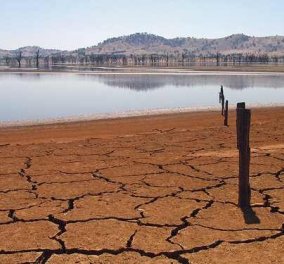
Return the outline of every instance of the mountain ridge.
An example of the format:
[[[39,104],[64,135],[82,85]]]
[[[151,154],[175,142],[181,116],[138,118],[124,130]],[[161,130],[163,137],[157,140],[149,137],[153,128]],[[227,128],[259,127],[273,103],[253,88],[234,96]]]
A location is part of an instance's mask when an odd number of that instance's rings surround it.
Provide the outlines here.
[[[140,55],[143,54],[147,55],[152,54],[181,54],[206,55],[219,53],[224,55],[240,53],[245,54],[267,54],[273,56],[284,56],[284,36],[277,36],[256,37],[243,34],[234,34],[220,38],[203,38],[185,37],[167,38],[157,35],[145,33],[135,33],[133,34],[110,38],[103,41],[93,46],[69,51],[56,49],[46,49],[35,46],[29,46],[23,47],[13,50],[8,50],[0,49],[0,57],[9,56],[14,56],[21,51],[22,51],[23,56],[33,56],[37,50],[40,50],[41,56],[49,56],[54,54],[71,55],[86,54],[84,55],[99,54],[118,54],[127,55],[136,54]]]

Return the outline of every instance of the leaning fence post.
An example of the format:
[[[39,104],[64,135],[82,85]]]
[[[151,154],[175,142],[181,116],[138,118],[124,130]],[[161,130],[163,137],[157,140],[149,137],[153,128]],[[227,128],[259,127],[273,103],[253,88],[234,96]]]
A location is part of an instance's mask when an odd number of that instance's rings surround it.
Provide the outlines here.
[[[221,84],[221,88],[219,94],[219,103],[221,103],[222,102],[222,98],[224,95],[223,87]]]
[[[222,96],[221,100],[222,108],[221,114],[224,115],[224,110],[225,98],[223,93]]]
[[[250,156],[249,135],[250,131],[251,111],[245,108],[245,103],[239,103],[237,106],[237,144],[239,151],[239,198],[238,203],[241,208],[250,207],[250,196],[251,194],[249,182],[249,176]]]
[[[225,104],[224,119],[224,125],[227,126],[228,126],[228,101],[227,99]]]

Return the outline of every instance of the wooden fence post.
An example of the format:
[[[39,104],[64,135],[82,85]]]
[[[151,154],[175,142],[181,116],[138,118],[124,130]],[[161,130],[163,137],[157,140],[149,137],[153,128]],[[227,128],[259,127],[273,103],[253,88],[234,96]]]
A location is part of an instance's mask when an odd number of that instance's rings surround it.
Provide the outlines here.
[[[224,112],[225,98],[223,94],[221,99],[222,109],[221,113],[224,117]]]
[[[245,109],[245,102],[240,102],[242,103],[237,103],[237,114],[236,112],[237,116],[236,120],[237,136],[237,147],[239,150],[239,137],[240,133],[239,129],[240,125],[239,127],[238,111],[240,109]]]
[[[221,84],[221,88],[219,94],[219,103],[221,103],[222,102],[222,98],[224,95],[223,87]]]
[[[249,182],[249,176],[250,156],[250,152],[249,137],[250,131],[251,111],[245,108],[245,104],[240,102],[237,106],[237,144],[239,151],[239,196],[238,203],[240,208],[246,208],[250,206],[250,200],[251,192]]]
[[[227,99],[225,105],[224,120],[224,125],[227,126],[228,126],[228,101]]]

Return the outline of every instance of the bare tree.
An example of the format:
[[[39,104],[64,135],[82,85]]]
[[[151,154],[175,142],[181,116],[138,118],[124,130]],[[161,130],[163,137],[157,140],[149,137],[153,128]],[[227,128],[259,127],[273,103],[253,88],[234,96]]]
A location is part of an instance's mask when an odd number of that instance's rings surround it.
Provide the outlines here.
[[[18,62],[18,66],[20,69],[21,65],[21,61],[23,57],[22,55],[22,51],[19,51],[16,55],[16,61]]]
[[[219,52],[217,52],[216,57],[216,66],[220,66],[220,56]]]
[[[186,53],[184,52],[182,52],[182,65],[184,68],[184,62],[186,57]]]
[[[39,61],[40,55],[40,51],[39,48],[36,52],[36,67],[39,68]]]
[[[166,65],[168,68],[169,64],[169,54],[167,52],[166,57]]]
[[[6,65],[9,66],[9,64],[11,60],[11,59],[8,55],[4,57]]]

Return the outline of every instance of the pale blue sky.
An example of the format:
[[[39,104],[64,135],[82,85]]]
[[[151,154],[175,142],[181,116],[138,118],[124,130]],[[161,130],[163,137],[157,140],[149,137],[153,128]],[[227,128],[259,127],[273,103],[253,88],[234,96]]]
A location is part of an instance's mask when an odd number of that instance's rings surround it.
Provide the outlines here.
[[[171,38],[179,36],[207,37],[212,38],[225,36],[236,33],[243,33],[256,36],[279,35],[284,35],[284,0],[0,0],[0,49],[14,49],[22,46],[33,45],[38,45],[45,48],[72,49],[94,45],[110,37],[119,36],[139,32],[148,32]]]

